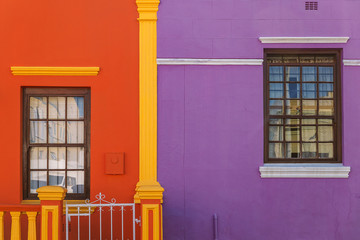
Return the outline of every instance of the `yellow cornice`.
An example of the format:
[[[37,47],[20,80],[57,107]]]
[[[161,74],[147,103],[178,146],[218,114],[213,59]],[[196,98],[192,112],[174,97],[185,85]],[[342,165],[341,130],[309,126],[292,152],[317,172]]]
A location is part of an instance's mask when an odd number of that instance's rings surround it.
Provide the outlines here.
[[[157,20],[157,16],[158,6],[160,2],[161,1],[147,0],[139,0],[141,1],[136,1],[136,3],[138,7],[139,18],[137,19],[140,21],[155,21]],[[140,35],[142,31],[140,28]]]
[[[11,71],[13,75],[35,75],[56,76],[94,76],[98,75],[100,68],[98,67],[56,67],[36,66],[11,66]]]

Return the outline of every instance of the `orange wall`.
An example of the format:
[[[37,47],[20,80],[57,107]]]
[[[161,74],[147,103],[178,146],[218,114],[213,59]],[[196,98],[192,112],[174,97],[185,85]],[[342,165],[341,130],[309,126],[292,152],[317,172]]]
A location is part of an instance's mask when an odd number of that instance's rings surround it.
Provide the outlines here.
[[[136,183],[138,178],[138,26],[135,0],[50,0],[38,0],[34,1],[24,0],[5,0],[0,2],[0,100],[1,104],[0,131],[0,161],[3,165],[0,169],[0,187],[1,195],[0,204],[19,204],[22,198],[21,159],[22,132],[21,91],[21,86],[75,86],[91,88],[91,185],[90,189],[92,198],[99,192],[106,194],[107,198],[116,197],[119,202],[132,202]],[[98,66],[102,69],[97,77],[48,76],[13,76],[10,72],[10,66]],[[125,175],[112,176],[104,174],[104,154],[108,152],[125,152]]]

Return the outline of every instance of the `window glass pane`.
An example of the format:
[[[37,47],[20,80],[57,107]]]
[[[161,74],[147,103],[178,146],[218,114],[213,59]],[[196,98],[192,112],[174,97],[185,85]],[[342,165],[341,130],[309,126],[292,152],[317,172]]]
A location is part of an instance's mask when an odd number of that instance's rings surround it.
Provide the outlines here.
[[[46,121],[30,121],[30,143],[46,143],[47,130],[46,129]]]
[[[333,141],[333,127],[331,126],[319,126],[318,129],[319,141]]]
[[[67,124],[67,143],[84,143],[84,122],[82,121],[68,121]]]
[[[49,185],[52,186],[60,186],[65,187],[65,171],[49,171]]]
[[[286,81],[295,82],[301,81],[300,80],[300,67],[286,67]]]
[[[319,81],[322,82],[333,82],[333,67],[319,67]]]
[[[333,95],[333,85],[332,83],[328,84],[324,84],[320,83],[319,86],[319,97],[322,98],[331,98],[335,97]]]
[[[30,150],[30,169],[46,169],[47,167],[47,148],[45,147],[31,147]]]
[[[303,106],[302,107],[302,111],[303,115],[307,116],[312,115],[316,115],[317,109],[317,101],[315,100],[303,100],[302,102]]]
[[[47,117],[47,98],[45,97],[30,97],[30,119],[46,119]]]
[[[316,56],[316,63],[334,63],[335,61],[334,57],[332,56]]]
[[[302,124],[305,125],[309,125],[316,124],[316,119],[302,119]]]
[[[334,114],[334,111],[333,100],[319,100],[319,115],[328,116],[330,116]]]
[[[317,80],[317,68],[313,66],[305,66],[307,67],[302,67],[302,81],[311,81],[316,82]]]
[[[302,141],[316,141],[316,126],[302,126]]]
[[[306,83],[302,84],[302,97],[305,98],[317,98],[317,93],[316,84],[310,83],[308,83],[304,84]]]
[[[283,92],[284,92],[283,88],[283,84],[281,83],[270,83],[270,98],[283,98]]]
[[[281,124],[283,123],[282,119],[270,119],[269,122],[271,124],[278,124],[276,125]]]
[[[286,158],[299,158],[300,156],[300,143],[287,143],[286,146]]]
[[[315,57],[313,56],[301,56],[300,59],[300,63],[315,63]]]
[[[333,124],[333,120],[331,119],[318,119],[318,124],[320,125],[329,124]]]
[[[269,129],[269,141],[282,141],[283,139],[283,127],[281,126],[270,126]]]
[[[283,115],[283,108],[284,108],[283,104],[283,100],[270,100],[269,105],[270,105],[269,108],[269,114],[272,115]]]
[[[291,55],[293,56],[289,55],[285,55],[284,57],[283,55],[283,62],[286,63],[299,63],[299,59],[297,55]]]
[[[302,146],[302,158],[315,158],[316,156],[316,143],[303,143]]]
[[[298,119],[286,119],[286,124],[289,125],[298,125],[300,122],[300,120]]]
[[[47,185],[47,176],[46,171],[30,171],[30,193],[36,193],[36,190],[41,187]]]
[[[301,109],[300,106],[300,100],[286,100],[286,115],[300,115],[301,111],[299,110]]]
[[[82,171],[68,171],[67,178],[67,187],[68,193],[84,193],[84,172]]]
[[[83,119],[84,117],[84,97],[68,97],[67,100],[67,118],[70,119]]]
[[[65,121],[49,121],[49,143],[65,143]]]
[[[281,143],[269,143],[269,158],[284,158],[283,151],[283,144]]]
[[[268,56],[267,60],[269,64],[270,63],[282,63],[282,56]]]
[[[49,97],[49,119],[65,119],[65,97]]]
[[[322,158],[333,158],[333,144],[331,143],[319,143],[319,157]]]
[[[65,169],[65,147],[50,147],[49,150],[49,168],[52,169]]]
[[[82,147],[68,147],[67,150],[67,168],[70,169],[84,169],[84,148]]]
[[[286,98],[300,98],[300,84],[292,83],[287,83],[286,86]]]
[[[286,126],[285,129],[285,140],[288,141],[300,141],[300,127],[298,126]]]
[[[269,81],[283,81],[284,77],[283,79],[283,67],[281,66],[270,66],[269,69]]]

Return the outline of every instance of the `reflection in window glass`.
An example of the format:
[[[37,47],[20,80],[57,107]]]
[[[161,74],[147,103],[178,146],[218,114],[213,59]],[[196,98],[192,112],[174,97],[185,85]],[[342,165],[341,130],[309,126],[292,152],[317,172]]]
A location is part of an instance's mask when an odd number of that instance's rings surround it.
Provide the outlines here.
[[[300,84],[292,83],[287,83],[286,86],[286,98],[300,98]]]
[[[84,191],[84,172],[82,171],[69,171],[67,177],[67,187],[68,193],[83,193]]]
[[[65,119],[65,97],[49,97],[49,119]]]
[[[281,83],[270,83],[270,98],[283,98],[283,92],[284,92],[283,88],[283,84]]]
[[[30,97],[30,119],[46,119],[47,117],[47,98],[45,97]]]
[[[287,143],[286,146],[286,157],[289,158],[299,158],[300,156],[300,143]]]
[[[272,158],[282,158],[284,157],[283,152],[283,148],[282,143],[270,143],[269,146],[269,157]]]
[[[281,66],[273,66],[269,67],[270,71],[269,76],[270,81],[283,81],[283,67]]]
[[[84,117],[84,98],[82,97],[67,97],[67,118],[70,119],[83,119]]]
[[[305,66],[307,67],[302,67],[302,81],[307,82],[305,81],[311,82],[309,81],[313,82],[316,82],[317,80],[317,68],[313,66]]]
[[[269,158],[266,162],[280,163],[296,163],[333,162],[341,160],[341,154],[338,155],[339,159],[334,158],[334,154],[338,140],[334,138],[340,134],[335,134],[339,130],[335,124],[337,116],[336,112],[341,104],[337,104],[336,99],[339,89],[340,79],[336,79],[335,65],[338,53],[311,54],[307,53],[295,54],[284,54],[276,53],[272,50],[267,50],[266,54],[267,58],[267,68],[265,89],[266,91],[266,106],[267,106],[265,119],[266,123],[266,138],[265,138],[267,149],[266,157]]]
[[[284,108],[283,104],[283,100],[270,100],[270,104],[269,109],[270,115],[283,115],[283,108]]]
[[[47,132],[46,128],[47,124],[46,121],[30,121],[30,143],[46,143],[47,139]]]
[[[301,81],[300,80],[300,67],[286,67],[286,81],[295,82]]]
[[[30,174],[30,193],[36,193],[36,190],[41,187],[47,185],[47,178],[46,171],[31,171]]]

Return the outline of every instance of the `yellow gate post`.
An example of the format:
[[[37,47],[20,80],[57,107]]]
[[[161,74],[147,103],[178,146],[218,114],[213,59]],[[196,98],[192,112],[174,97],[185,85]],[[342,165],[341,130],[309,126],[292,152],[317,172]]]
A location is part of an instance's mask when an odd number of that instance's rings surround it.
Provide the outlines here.
[[[157,15],[159,0],[137,0],[136,3],[138,8],[139,18],[139,91],[139,171],[139,181],[136,186],[136,193],[134,197],[135,202],[141,204],[141,213],[142,217],[141,232],[142,240],[162,240],[162,216],[161,205],[163,197],[163,189],[157,180],[157,65],[156,61],[157,55]]]
[[[37,189],[39,199],[41,200],[41,240],[48,240],[49,217],[49,213],[52,213],[52,240],[62,240],[63,212],[63,199],[65,198],[67,190],[65,188],[58,186],[45,186]]]

